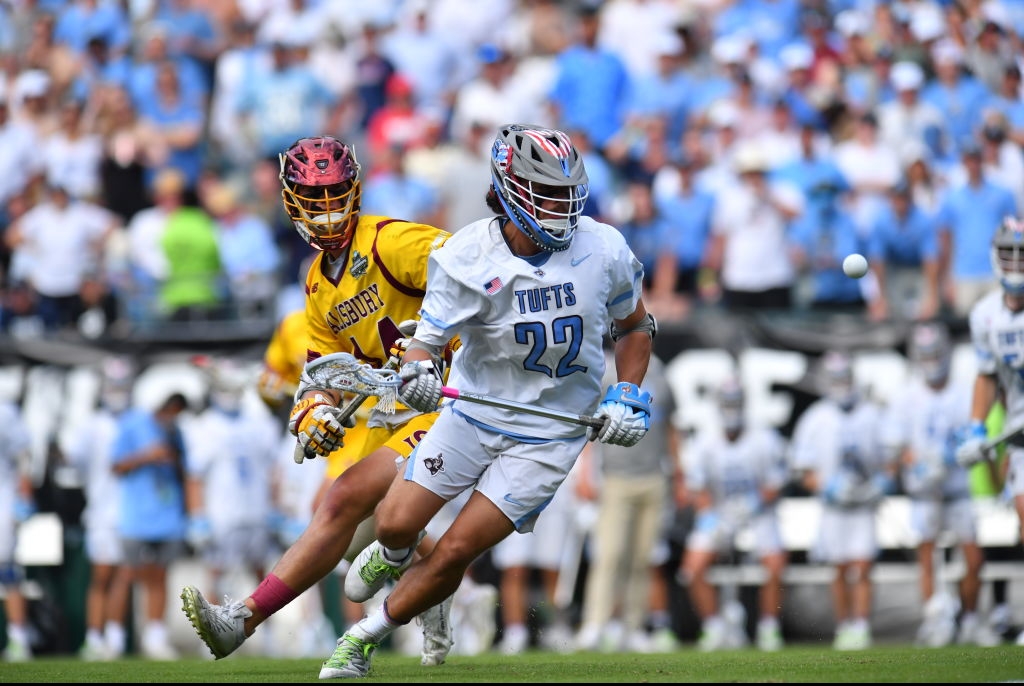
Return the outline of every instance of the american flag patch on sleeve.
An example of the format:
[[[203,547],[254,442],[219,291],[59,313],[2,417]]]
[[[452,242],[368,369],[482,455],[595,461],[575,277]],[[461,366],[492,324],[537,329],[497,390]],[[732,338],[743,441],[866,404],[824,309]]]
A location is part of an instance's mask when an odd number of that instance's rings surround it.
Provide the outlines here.
[[[503,284],[499,277],[495,277],[483,285],[487,294],[493,294],[497,292],[502,288]]]

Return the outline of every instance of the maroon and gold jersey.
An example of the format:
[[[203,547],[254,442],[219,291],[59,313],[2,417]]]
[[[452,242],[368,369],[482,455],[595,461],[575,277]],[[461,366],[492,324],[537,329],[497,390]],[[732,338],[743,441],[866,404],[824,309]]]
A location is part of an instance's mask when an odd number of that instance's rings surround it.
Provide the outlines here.
[[[362,215],[345,258],[333,264],[325,252],[318,255],[306,276],[306,318],[309,341],[307,361],[329,353],[348,352],[361,361],[380,368],[389,357],[393,342],[402,336],[397,325],[405,320],[417,319],[426,284],[427,257],[451,236],[448,232],[428,225],[376,216]]]

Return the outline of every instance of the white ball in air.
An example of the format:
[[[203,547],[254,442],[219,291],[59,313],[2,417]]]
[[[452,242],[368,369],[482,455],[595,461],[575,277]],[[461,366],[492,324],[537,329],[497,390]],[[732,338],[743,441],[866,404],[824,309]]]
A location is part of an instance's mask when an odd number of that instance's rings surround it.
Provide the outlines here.
[[[849,277],[858,279],[864,276],[868,270],[868,263],[866,259],[862,254],[854,253],[847,256],[844,260],[842,266],[844,273]]]

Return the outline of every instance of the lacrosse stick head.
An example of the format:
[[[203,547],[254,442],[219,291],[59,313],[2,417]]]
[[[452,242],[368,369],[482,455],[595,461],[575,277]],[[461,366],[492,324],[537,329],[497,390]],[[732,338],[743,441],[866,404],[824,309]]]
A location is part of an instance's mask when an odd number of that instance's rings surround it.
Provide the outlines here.
[[[373,409],[388,414],[394,414],[402,380],[397,371],[385,368],[379,369],[358,360],[348,352],[340,352],[322,356],[307,363],[304,371],[313,385],[328,389],[350,393],[365,397],[373,396],[378,399]]]

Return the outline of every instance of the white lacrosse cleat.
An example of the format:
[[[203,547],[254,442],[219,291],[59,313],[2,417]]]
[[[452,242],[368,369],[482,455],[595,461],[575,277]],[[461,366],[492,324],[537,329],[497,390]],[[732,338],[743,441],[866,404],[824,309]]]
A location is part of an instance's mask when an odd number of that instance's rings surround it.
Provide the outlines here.
[[[450,617],[454,596],[450,596],[438,604],[418,615],[416,622],[422,625],[423,637],[423,644],[421,656],[421,666],[437,666],[443,664],[454,643],[452,626]]]
[[[244,631],[244,620],[253,614],[242,601],[218,605],[209,604],[195,586],[186,586],[182,591],[183,610],[200,638],[207,646],[215,658],[221,659],[235,651],[247,638]]]
[[[318,679],[351,678],[360,678],[369,675],[371,657],[378,646],[348,633],[337,640],[337,646],[329,659],[323,663]]]
[[[702,630],[698,641],[697,648],[703,652],[711,652],[724,649],[729,647],[729,628],[727,624],[721,617],[716,615],[705,620],[702,625]]]
[[[397,580],[412,563],[415,550],[415,545],[402,561],[395,563],[388,561],[384,554],[383,546],[375,540],[359,553],[346,574],[344,588],[346,597],[355,602],[365,602],[377,594],[389,580]],[[421,532],[416,546],[425,533]]]
[[[992,631],[990,627],[980,619],[976,612],[963,615],[957,636],[957,643],[961,645],[974,645],[984,647],[992,647],[1002,644],[1002,639]]]

